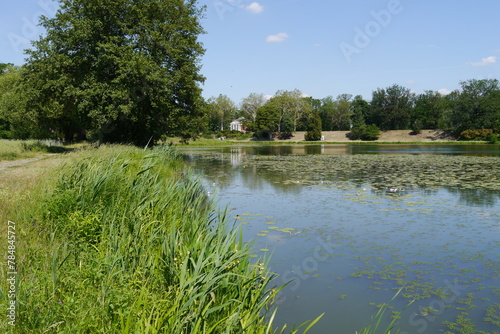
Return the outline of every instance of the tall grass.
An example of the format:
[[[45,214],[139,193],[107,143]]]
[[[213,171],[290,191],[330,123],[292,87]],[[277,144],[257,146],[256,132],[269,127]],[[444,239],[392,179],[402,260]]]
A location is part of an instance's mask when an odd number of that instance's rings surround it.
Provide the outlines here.
[[[26,141],[16,140],[10,140],[0,139],[0,161],[7,160],[14,160],[24,158],[32,158],[42,153],[61,153],[67,151],[67,148],[63,147],[61,143],[55,141],[49,140],[30,140]]]
[[[204,190],[189,172],[185,171],[181,160],[174,149],[164,146],[149,150],[118,146],[111,146],[77,153],[61,170],[56,185],[38,205],[31,207],[18,216],[23,248],[18,270],[18,308],[16,333],[274,333],[272,307],[273,299],[279,289],[270,287],[269,283],[273,276],[269,271],[265,260],[251,261],[250,245],[243,243],[240,230],[233,226],[224,212],[216,214],[215,205],[205,195]],[[5,288],[2,284],[2,298],[6,299]],[[0,324],[0,329],[9,330],[6,324]]]

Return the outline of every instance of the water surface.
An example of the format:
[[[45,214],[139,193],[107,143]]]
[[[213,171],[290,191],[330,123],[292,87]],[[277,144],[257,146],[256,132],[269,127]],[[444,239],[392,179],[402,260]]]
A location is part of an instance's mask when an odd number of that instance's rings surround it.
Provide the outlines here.
[[[500,156],[499,146],[491,145],[291,145],[287,146],[262,146],[195,148],[182,149],[189,164],[202,178],[208,192],[213,193],[222,208],[227,206],[235,220],[242,225],[246,241],[255,239],[254,248],[258,256],[271,256],[271,270],[277,274],[276,285],[290,282],[279,295],[276,323],[290,325],[313,319],[322,313],[326,314],[310,333],[354,333],[368,323],[380,306],[388,302],[401,287],[401,294],[391,303],[386,322],[397,316],[402,333],[460,333],[460,328],[473,327],[468,333],[500,333],[500,288],[498,281],[500,270]]]

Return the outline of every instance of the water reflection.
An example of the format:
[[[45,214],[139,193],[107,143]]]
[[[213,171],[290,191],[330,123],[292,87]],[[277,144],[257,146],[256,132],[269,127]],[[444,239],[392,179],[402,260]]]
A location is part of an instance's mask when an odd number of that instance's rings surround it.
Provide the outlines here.
[[[390,300],[397,289],[404,288],[401,298],[394,303],[394,311],[400,311],[412,298],[417,301],[401,315],[398,327],[407,333],[435,333],[448,331],[445,321],[456,322],[458,315],[465,312],[478,331],[494,333],[499,327],[484,320],[486,310],[500,300],[500,290],[495,289],[500,271],[500,246],[499,237],[500,157],[481,156],[486,150],[473,154],[463,147],[456,149],[453,156],[438,154],[415,154],[421,148],[406,146],[407,154],[401,154],[401,147],[376,146],[383,154],[371,154],[368,144],[362,151],[360,145],[304,145],[298,146],[232,147],[184,150],[186,162],[201,175],[207,187],[216,192],[221,206],[228,205],[236,219],[242,224],[245,240],[256,239],[255,250],[260,256],[267,248],[272,254],[271,270],[277,273],[277,286],[293,280],[280,294],[276,325],[301,323],[326,312],[325,316],[310,333],[330,333],[333,327],[339,333],[354,333],[378,311],[377,306]],[[428,307],[437,305],[439,313],[434,317]]]
[[[358,154],[358,145],[298,145],[292,146],[225,147],[199,150],[184,150],[186,160],[192,168],[205,176],[222,189],[227,189],[239,181],[249,190],[260,190],[268,186],[282,193],[300,193],[304,186],[333,186],[331,184],[348,183],[359,191],[366,189],[374,194],[393,197],[403,196],[417,190],[431,195],[440,189],[444,189],[457,196],[463,205],[494,206],[499,202],[500,179],[499,160],[494,157],[482,157],[463,155],[454,156],[401,154],[379,156]],[[463,148],[454,152],[469,152]]]
[[[205,151],[209,150],[224,153],[239,152],[244,155],[272,155],[276,156],[289,155],[340,155],[363,154],[379,154],[402,155],[408,154],[419,155],[453,155],[476,156],[500,156],[500,145],[480,144],[385,144],[319,144],[297,145],[283,145],[267,145],[259,146],[255,145],[243,146],[224,146],[205,148],[199,148]],[[197,149],[187,148],[180,148],[181,151],[191,151]]]

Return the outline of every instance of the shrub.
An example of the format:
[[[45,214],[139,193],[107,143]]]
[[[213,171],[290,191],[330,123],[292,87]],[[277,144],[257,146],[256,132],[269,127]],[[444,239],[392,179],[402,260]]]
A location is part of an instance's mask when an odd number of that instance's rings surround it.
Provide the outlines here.
[[[280,132],[278,135],[278,139],[282,140],[286,140],[292,138],[293,136],[292,132]]]
[[[497,144],[498,142],[498,135],[494,133],[491,133],[489,137],[488,142],[491,144]]]
[[[308,141],[317,141],[321,140],[321,135],[322,137],[321,131],[316,129],[317,130],[311,130],[306,132],[305,136],[305,140]]]
[[[476,140],[477,141],[484,141],[489,140],[490,136],[492,135],[493,131],[492,129],[470,129],[464,131],[460,133],[459,139],[461,140],[470,141]]]
[[[376,140],[380,137],[380,130],[376,125],[372,124],[367,126],[361,138],[363,140],[371,141]]]
[[[358,127],[352,128],[351,132],[348,135],[349,139],[352,140],[359,140],[370,141],[377,140],[380,136],[380,130],[377,126],[372,124],[373,125],[362,125]]]

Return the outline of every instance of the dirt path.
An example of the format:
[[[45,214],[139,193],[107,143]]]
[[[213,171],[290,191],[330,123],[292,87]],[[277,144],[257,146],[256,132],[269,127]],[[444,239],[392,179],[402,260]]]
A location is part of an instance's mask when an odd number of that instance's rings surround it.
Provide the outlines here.
[[[53,154],[44,154],[44,155],[33,158],[16,160],[10,161],[6,161],[0,162],[0,171],[6,170],[6,169],[15,167],[19,167],[31,162],[37,161]]]

